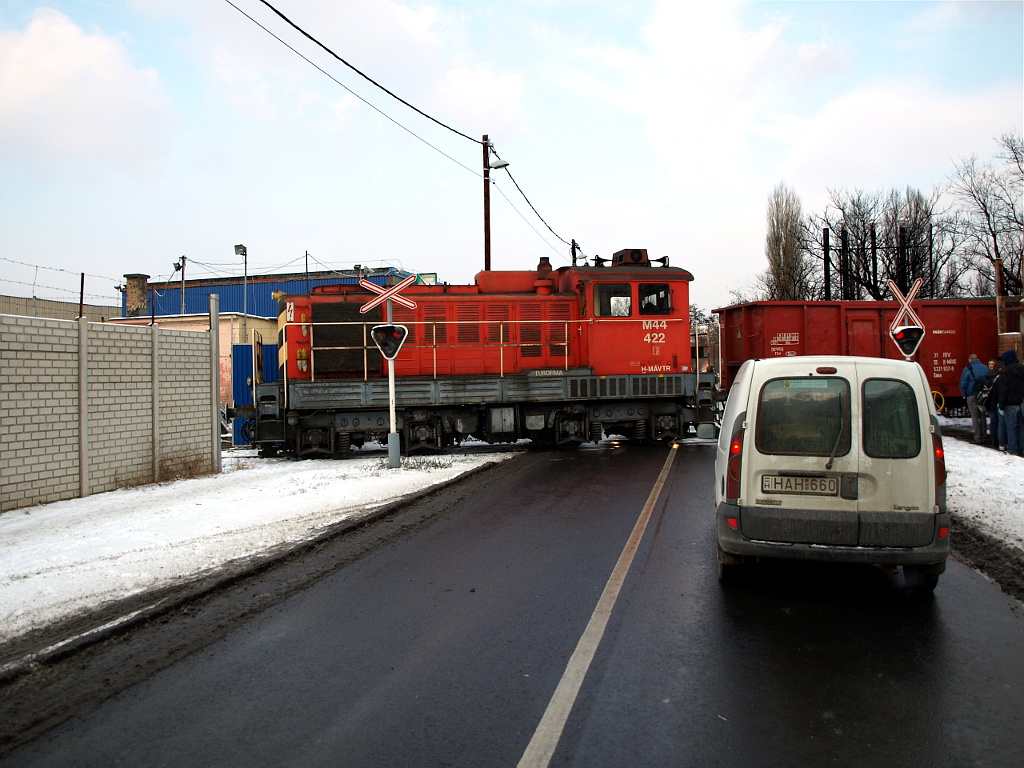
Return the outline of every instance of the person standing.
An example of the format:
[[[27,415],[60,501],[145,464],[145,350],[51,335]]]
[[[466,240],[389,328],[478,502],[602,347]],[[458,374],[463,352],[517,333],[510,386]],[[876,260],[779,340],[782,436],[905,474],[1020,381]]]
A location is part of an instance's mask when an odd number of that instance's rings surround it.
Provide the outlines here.
[[[979,407],[977,400],[977,394],[981,388],[989,372],[988,367],[979,360],[977,355],[972,353],[968,359],[968,363],[963,370],[959,383],[960,390],[967,403],[968,409],[971,417],[975,444],[983,444],[986,439],[987,426],[984,413]]]
[[[1001,357],[1005,369],[996,381],[996,394],[1001,419],[1005,420],[1007,439],[1007,453],[1024,457],[1024,420],[1022,420],[1021,405],[1024,400],[1024,367],[1019,362],[1015,350],[1006,350]]]
[[[984,407],[987,413],[990,445],[1004,451],[1006,442],[1005,425],[1000,431],[1000,420],[994,392],[996,379],[1003,369],[1003,364],[1001,360],[991,359],[988,364],[989,370],[986,379],[986,386],[989,392],[984,402],[979,401],[979,407]]]

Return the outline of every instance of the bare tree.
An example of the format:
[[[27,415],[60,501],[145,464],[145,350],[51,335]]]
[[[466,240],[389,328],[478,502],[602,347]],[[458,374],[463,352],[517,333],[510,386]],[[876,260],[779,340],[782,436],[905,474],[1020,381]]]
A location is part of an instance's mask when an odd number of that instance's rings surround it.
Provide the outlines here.
[[[807,257],[805,241],[805,225],[800,201],[796,193],[780,181],[768,199],[765,253],[768,264],[768,271],[757,278],[767,299],[774,300],[801,300],[810,298],[812,265]]]
[[[916,278],[923,279],[922,297],[944,297],[960,295],[965,292],[963,282],[967,270],[958,254],[963,238],[954,225],[956,217],[938,210],[938,191],[927,197],[919,191],[909,187],[904,190],[891,189],[888,193],[838,190],[830,190],[831,203],[822,214],[811,216],[808,225],[816,242],[808,247],[814,258],[821,262],[823,273],[826,256],[823,231],[829,229],[828,255],[831,295],[838,299],[852,300],[892,298],[886,282],[891,279],[905,292]]]
[[[949,191],[962,209],[961,231],[964,255],[981,276],[981,285],[987,287],[994,283],[997,260],[1003,264],[1004,291],[1009,294],[1020,295],[1024,284],[1021,272],[1024,250],[1024,147],[1020,134],[1005,134],[998,141],[1000,149],[995,157],[1003,162],[999,165],[980,163],[975,155],[957,163],[950,178]]]

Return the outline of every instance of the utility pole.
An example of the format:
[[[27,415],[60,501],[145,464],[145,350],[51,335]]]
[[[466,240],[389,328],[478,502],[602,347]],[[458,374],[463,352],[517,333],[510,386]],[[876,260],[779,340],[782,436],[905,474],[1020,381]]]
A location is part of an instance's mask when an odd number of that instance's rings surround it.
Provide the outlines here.
[[[181,271],[181,289],[180,314],[185,315],[185,274],[186,258],[183,254],[179,261],[172,265],[175,272]]]
[[[490,174],[489,151],[489,137],[485,134],[482,139],[483,173],[484,188],[483,192],[484,216],[484,271],[490,271],[491,267],[490,219]]]
[[[247,283],[247,247],[241,243],[234,246],[235,254],[243,257],[243,343],[248,343],[247,326],[247,300],[248,296]]]
[[[849,244],[849,235],[844,223],[841,231],[840,270],[840,284],[841,300],[852,300],[853,296],[852,283],[852,269]]]
[[[880,298],[882,294],[881,287],[878,282],[877,238],[875,222],[872,221],[870,225],[870,237],[872,280],[873,289]]]
[[[823,230],[824,280],[824,298],[827,302],[832,300],[831,280],[831,263],[829,237],[830,233],[826,226]]]

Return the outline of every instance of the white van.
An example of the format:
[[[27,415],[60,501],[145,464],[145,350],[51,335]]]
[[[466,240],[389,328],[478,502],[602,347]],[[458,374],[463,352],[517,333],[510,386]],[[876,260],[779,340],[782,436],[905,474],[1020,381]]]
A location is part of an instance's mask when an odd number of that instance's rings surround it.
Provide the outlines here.
[[[933,590],[948,557],[950,519],[945,506],[945,468],[940,429],[924,372],[917,363],[878,358],[835,356],[808,356],[745,361],[729,392],[718,443],[715,470],[719,578],[726,581],[747,559],[765,557],[901,565],[910,591]]]

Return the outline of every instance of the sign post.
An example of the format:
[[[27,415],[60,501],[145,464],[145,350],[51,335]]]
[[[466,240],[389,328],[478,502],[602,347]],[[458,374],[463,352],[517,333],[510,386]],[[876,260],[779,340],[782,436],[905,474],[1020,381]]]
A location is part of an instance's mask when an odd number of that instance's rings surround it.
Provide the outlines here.
[[[389,405],[390,429],[388,441],[389,468],[400,468],[400,443],[397,431],[394,361],[407,335],[407,328],[393,324],[392,301],[412,310],[417,306],[415,302],[398,294],[402,289],[415,282],[417,276],[411,275],[399,283],[388,288],[384,288],[362,278],[359,284],[378,295],[362,306],[358,312],[364,314],[382,303],[386,303],[387,324],[375,326],[371,331],[371,336],[388,363]]]

